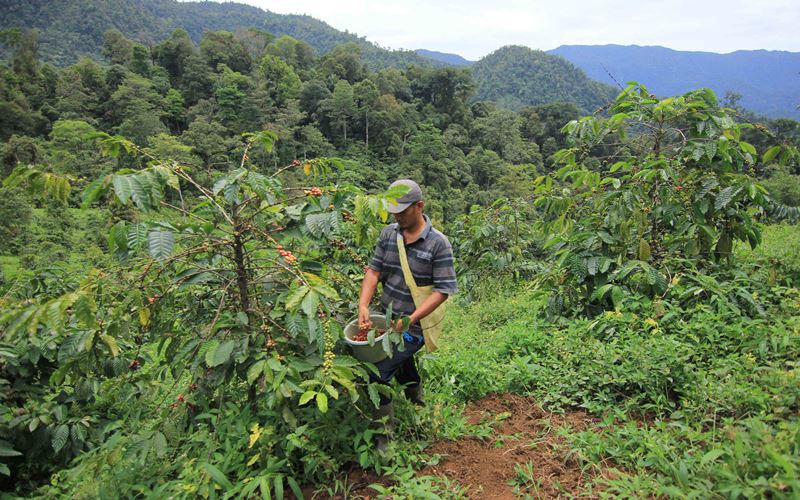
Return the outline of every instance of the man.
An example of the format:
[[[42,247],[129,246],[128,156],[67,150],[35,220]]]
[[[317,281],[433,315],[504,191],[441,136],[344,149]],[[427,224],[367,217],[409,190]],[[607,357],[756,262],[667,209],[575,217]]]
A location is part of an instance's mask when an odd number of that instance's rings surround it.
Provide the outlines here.
[[[366,268],[359,303],[359,326],[371,328],[369,305],[375,293],[379,281],[383,286],[380,304],[385,311],[391,303],[394,316],[409,316],[410,326],[404,334],[404,350],[400,351],[394,346],[393,355],[375,364],[380,375],[373,380],[386,385],[396,376],[398,381],[405,386],[405,396],[417,405],[424,405],[421,381],[414,359],[414,354],[422,348],[424,341],[420,320],[430,314],[457,291],[455,271],[453,265],[452,248],[447,238],[439,231],[433,228],[427,215],[423,214],[424,204],[421,188],[411,179],[402,179],[391,184],[390,189],[399,185],[409,187],[408,192],[388,206],[388,211],[394,215],[396,223],[389,225],[382,231],[373,256]],[[433,292],[416,308],[401,266],[397,240],[398,233],[402,236],[410,269],[417,287],[433,285]],[[380,407],[373,415],[376,420],[386,418],[386,433],[377,440],[378,451],[384,451],[388,442],[386,435],[391,432],[394,413],[391,398],[381,395]],[[392,327],[398,332],[402,332],[402,321],[398,319]]]

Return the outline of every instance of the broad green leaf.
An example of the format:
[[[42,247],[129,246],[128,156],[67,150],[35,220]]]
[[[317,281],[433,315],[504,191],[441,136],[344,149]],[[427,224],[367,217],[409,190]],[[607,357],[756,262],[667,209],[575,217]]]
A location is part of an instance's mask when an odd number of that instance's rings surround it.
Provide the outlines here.
[[[376,385],[371,383],[367,387],[370,400],[375,408],[378,408],[380,405],[380,396],[377,389]]]
[[[206,362],[209,367],[213,367],[221,365],[228,361],[235,345],[235,341],[231,340],[227,340],[220,343],[213,351],[209,350],[206,354]]]
[[[69,425],[63,424],[57,427],[54,433],[52,440],[52,447],[55,453],[58,453],[66,444],[68,440],[69,436]]]
[[[105,343],[112,355],[114,357],[118,356],[120,352],[117,342],[115,338],[106,334],[100,336],[101,340]]]
[[[122,204],[126,205],[132,196],[133,190],[132,183],[133,185],[132,176],[128,175],[114,175],[112,179],[112,184],[114,188],[114,193]]]
[[[275,494],[276,500],[284,500],[284,493],[283,478],[280,474],[274,478],[273,484],[274,483]]]
[[[727,452],[723,449],[717,448],[710,451],[704,454],[700,461],[701,464],[704,465],[710,462],[715,460]]]
[[[782,147],[781,145],[777,145],[768,149],[763,155],[762,162],[765,164],[767,164],[781,151]]]
[[[205,352],[205,359],[206,365],[210,367],[213,366],[214,358],[214,354],[219,346],[219,340],[213,339],[205,344],[201,349]]]
[[[651,250],[649,242],[646,239],[642,238],[639,243],[638,252],[638,259],[646,262],[650,260],[651,254]]]
[[[96,305],[92,296],[87,293],[82,293],[79,298],[75,301],[74,306],[75,317],[87,328],[94,328],[96,325],[95,311],[96,313]]]
[[[616,285],[614,285],[611,290],[612,302],[616,310],[622,310],[622,305],[624,298],[624,292],[622,288]]]
[[[233,489],[233,485],[227,477],[218,468],[211,464],[204,462],[202,466],[216,482],[226,489]]]
[[[316,396],[317,392],[312,390],[309,390],[302,394],[302,395],[299,400],[299,405],[302,405],[301,406],[306,404]]]
[[[266,365],[266,360],[260,360],[251,365],[248,369],[247,374],[247,380],[248,384],[253,384],[263,372]]]
[[[24,455],[21,452],[17,451],[10,447],[8,443],[4,441],[0,441],[0,457],[7,457],[20,456]]]
[[[148,238],[149,251],[152,257],[158,260],[163,260],[171,255],[174,244],[174,237],[171,231],[158,230],[154,231],[149,231]]]
[[[139,315],[140,325],[146,328],[149,324],[151,316],[151,310],[147,307],[143,307],[139,309]]]
[[[295,310],[300,304],[302,300],[309,291],[309,287],[305,285],[302,285],[289,294],[286,300],[286,309],[290,311]]]
[[[89,184],[84,190],[82,197],[81,209],[85,209],[88,208],[105,194],[108,188],[108,178],[101,178],[103,179],[98,179]]]
[[[339,396],[339,394],[335,387],[329,384],[325,384],[324,388],[332,398],[338,400]]]
[[[161,431],[156,431],[153,437],[153,445],[152,445],[156,452],[157,457],[161,458],[166,455],[167,449],[167,443],[165,435]]]
[[[318,293],[314,290],[310,290],[303,300],[301,305],[304,312],[307,316],[311,317],[315,317],[317,313],[317,308],[320,302]]]
[[[328,400],[327,396],[323,393],[317,393],[316,396],[316,402],[319,409],[322,413],[326,413],[328,410]]]
[[[303,498],[304,495],[302,491],[295,479],[290,476],[287,476],[286,479],[289,486],[296,498]]]

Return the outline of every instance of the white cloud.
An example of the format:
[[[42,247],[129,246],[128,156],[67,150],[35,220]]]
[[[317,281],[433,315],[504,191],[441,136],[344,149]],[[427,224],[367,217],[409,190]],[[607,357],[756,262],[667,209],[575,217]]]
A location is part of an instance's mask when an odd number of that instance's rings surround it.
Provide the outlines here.
[[[521,44],[536,49],[548,50],[564,44],[616,44],[659,45],[680,50],[727,52],[743,49],[800,50],[800,38],[796,34],[800,21],[800,11],[795,0],[772,0],[759,2],[735,0],[726,1],[676,0],[665,2],[618,0],[581,1],[577,0],[497,0],[491,1],[479,0],[428,2],[421,0],[392,1],[342,0],[335,2],[328,0],[239,0],[278,13],[308,14],[338,29],[356,33],[384,47],[412,49],[423,48],[459,54],[469,59],[477,59],[504,45]]]

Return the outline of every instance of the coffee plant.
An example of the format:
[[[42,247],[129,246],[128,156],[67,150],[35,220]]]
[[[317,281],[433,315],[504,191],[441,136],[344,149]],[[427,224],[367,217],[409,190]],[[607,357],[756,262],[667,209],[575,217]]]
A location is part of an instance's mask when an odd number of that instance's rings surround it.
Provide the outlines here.
[[[43,289],[29,296],[9,294],[3,298],[2,331],[3,384],[1,412],[6,423],[0,436],[0,473],[34,480],[81,454],[79,469],[102,475],[110,463],[144,469],[174,456],[178,447],[207,446],[212,454],[248,453],[247,465],[260,464],[257,470],[223,471],[216,459],[197,464],[193,474],[177,476],[183,495],[205,494],[231,484],[226,475],[239,475],[240,494],[279,492],[286,486],[298,492],[296,477],[322,477],[336,468],[329,465],[342,448],[331,443],[350,442],[366,418],[312,442],[304,434],[333,428],[343,419],[328,414],[365,414],[357,405],[377,404],[380,388],[370,385],[367,367],[341,352],[342,325],[355,315],[360,276],[377,234],[387,217],[386,203],[404,193],[397,191],[369,197],[353,186],[321,185],[341,164],[335,159],[296,161],[265,175],[249,161],[260,147],[269,152],[277,136],[267,131],[243,136],[240,162],[205,186],[188,167],[155,157],[125,138],[97,132],[90,137],[104,154],[116,157],[128,167],[90,183],[83,193],[84,208],[106,203],[118,215],[108,229],[108,249],[118,263],[109,269],[96,269],[60,290]],[[26,170],[13,178],[44,194],[49,190],[64,198],[69,188],[61,180]],[[286,185],[285,179],[304,179],[316,185]],[[241,436],[246,448],[230,442],[229,431]],[[128,494],[132,491],[111,489],[86,494]],[[127,427],[130,420],[144,425]]]
[[[621,308],[626,298],[635,292],[649,297],[666,295],[671,284],[686,268],[704,268],[729,261],[735,241],[744,241],[754,248],[762,238],[756,219],[775,207],[773,201],[754,175],[759,158],[754,147],[742,139],[742,131],[753,125],[736,122],[719,106],[714,93],[706,88],[666,99],[657,99],[643,86],[633,83],[617,97],[606,116],[591,116],[570,122],[564,128],[570,147],[555,154],[562,166],[554,175],[538,178],[536,205],[542,217],[537,226],[550,237],[544,246],[553,252],[564,272],[549,303],[553,315],[572,310],[590,314],[610,308]],[[770,148],[763,159],[768,162],[778,151]]]

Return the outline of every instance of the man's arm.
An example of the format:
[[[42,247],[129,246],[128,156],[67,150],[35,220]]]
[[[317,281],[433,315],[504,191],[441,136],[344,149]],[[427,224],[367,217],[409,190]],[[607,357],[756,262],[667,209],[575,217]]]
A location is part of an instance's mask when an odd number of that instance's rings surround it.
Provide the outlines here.
[[[448,295],[444,293],[434,291],[409,317],[411,324],[418,322],[433,312],[438,307],[448,299]],[[395,325],[395,331],[402,331],[402,322],[400,319]]]
[[[369,267],[365,268],[365,275],[361,287],[361,291],[358,308],[359,320],[359,327],[366,326],[370,329],[372,325],[370,319],[369,306],[375,294],[380,275],[379,272]]]

